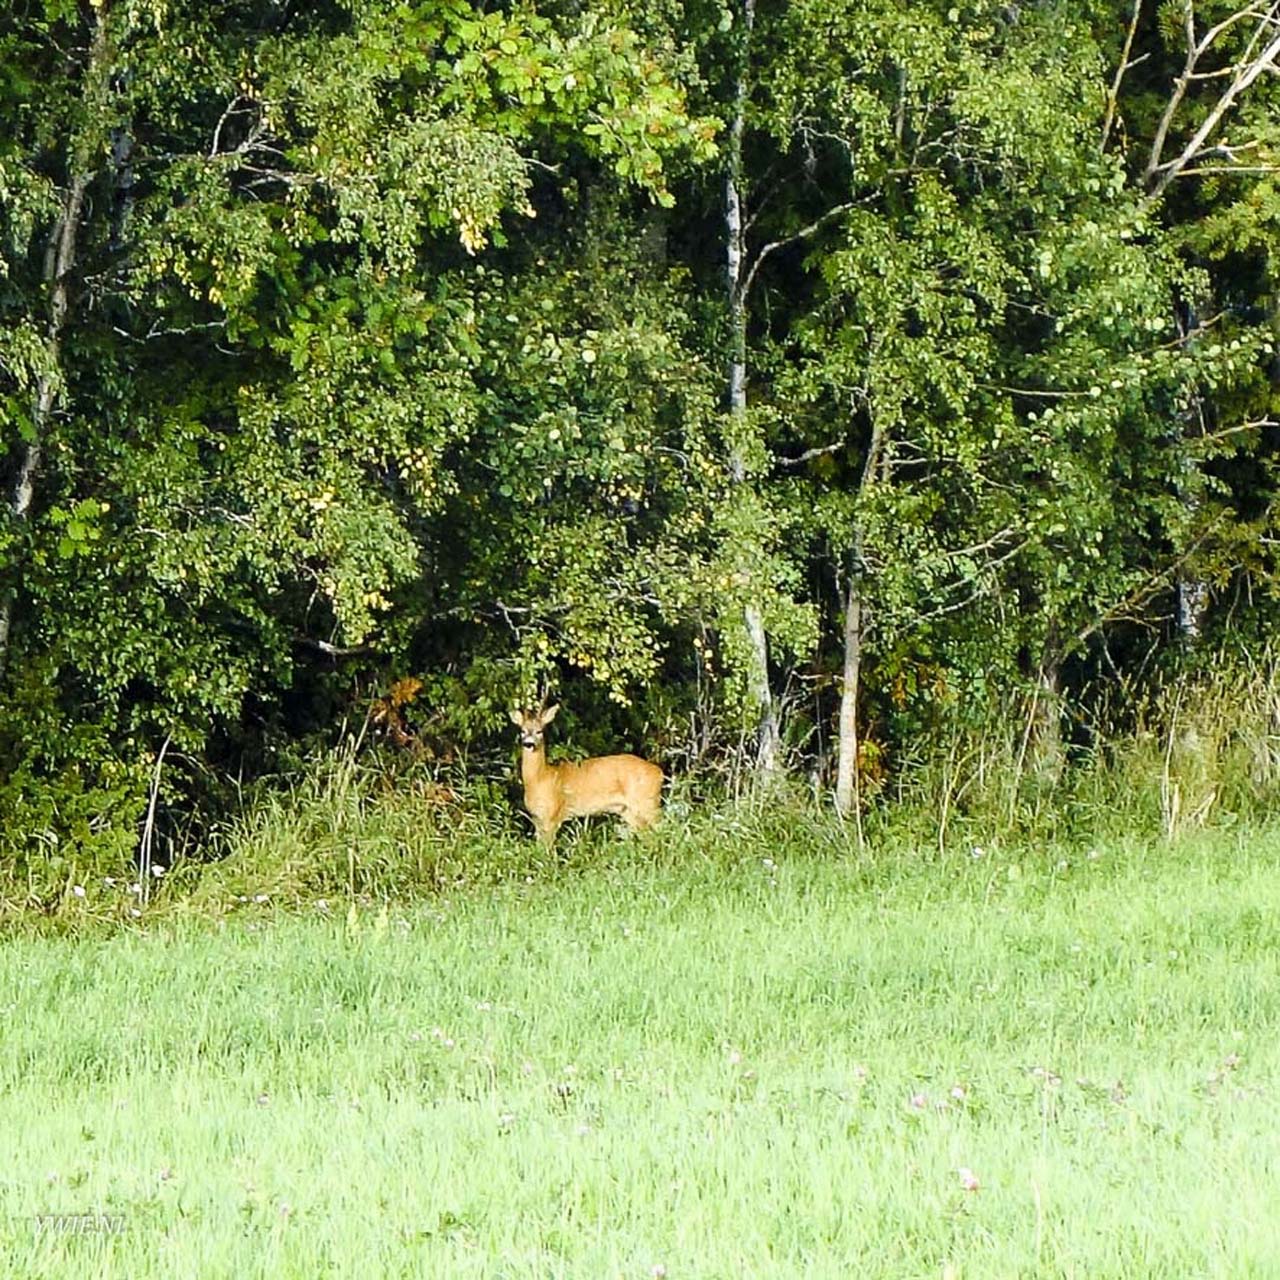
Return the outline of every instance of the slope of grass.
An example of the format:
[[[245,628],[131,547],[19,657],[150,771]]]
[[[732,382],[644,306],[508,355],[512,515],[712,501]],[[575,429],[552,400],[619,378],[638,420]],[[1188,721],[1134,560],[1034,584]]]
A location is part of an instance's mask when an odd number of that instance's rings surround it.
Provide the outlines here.
[[[678,833],[643,846],[587,838],[569,846],[566,866],[397,906],[305,903],[294,913],[252,902],[218,919],[171,917],[104,937],[13,937],[0,948],[0,1133],[0,1256],[13,1276],[232,1277],[352,1276],[531,1277],[1259,1277],[1280,1275],[1280,1128],[1275,1119],[1280,1070],[1280,835],[1202,836],[1186,844],[854,854],[847,843],[779,823],[770,832]],[[107,1216],[52,1222],[46,1214]]]

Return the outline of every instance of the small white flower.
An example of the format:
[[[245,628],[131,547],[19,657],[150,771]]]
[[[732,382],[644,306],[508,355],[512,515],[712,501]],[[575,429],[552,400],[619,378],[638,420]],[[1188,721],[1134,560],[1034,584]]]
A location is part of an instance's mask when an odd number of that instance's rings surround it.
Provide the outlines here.
[[[980,1188],[980,1184],[979,1180],[972,1170],[966,1167],[961,1167],[956,1170],[962,1187],[967,1192],[977,1192]]]
[[[74,885],[72,891],[74,895],[79,898],[85,898],[86,894],[86,891],[84,887],[80,885]]]
[[[166,873],[166,869],[163,865],[157,864],[153,864],[150,869],[153,877],[158,878],[162,877]]]
[[[971,850],[971,857],[976,860],[985,857],[985,849],[980,846],[974,846]]]

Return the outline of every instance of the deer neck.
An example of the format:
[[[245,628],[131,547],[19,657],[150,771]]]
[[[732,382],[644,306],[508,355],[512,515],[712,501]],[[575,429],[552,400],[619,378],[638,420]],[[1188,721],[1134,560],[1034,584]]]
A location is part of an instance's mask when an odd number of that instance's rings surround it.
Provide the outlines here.
[[[548,765],[546,759],[545,743],[541,743],[534,749],[522,748],[521,771],[523,781],[526,786],[535,785],[540,781],[553,774],[553,770]]]

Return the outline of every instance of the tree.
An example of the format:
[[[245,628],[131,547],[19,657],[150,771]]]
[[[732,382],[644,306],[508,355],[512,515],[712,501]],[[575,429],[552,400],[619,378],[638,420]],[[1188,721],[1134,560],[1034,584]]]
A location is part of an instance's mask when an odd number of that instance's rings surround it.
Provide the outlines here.
[[[1185,482],[1187,460],[1204,442],[1170,442],[1169,419],[1200,384],[1224,389],[1257,370],[1258,339],[1203,345],[1175,332],[1165,299],[1198,286],[1154,216],[1147,191],[1129,183],[1118,159],[1098,149],[1107,64],[1086,28],[1062,8],[1017,14],[991,6],[965,11],[863,5],[790,6],[773,39],[763,118],[801,198],[770,209],[776,244],[806,238],[812,293],[778,275],[766,303],[778,353],[776,456],[807,468],[805,507],[842,583],[844,670],[836,803],[849,809],[857,775],[857,698],[873,626],[883,656],[901,652],[908,636],[967,683],[1028,676],[1034,688],[1030,718],[1048,763],[1057,759],[1056,692],[1062,658],[1145,601],[1194,551],[1223,505],[1204,502],[1193,521],[1166,496]]]
[[[85,8],[53,1],[2,20],[9,72],[1,105],[9,141],[3,161],[11,264],[5,295],[4,406],[15,428],[2,621],[11,619],[4,751],[11,766],[4,803],[46,805],[17,829],[59,828],[69,788],[122,849],[140,812],[156,743],[173,739],[170,761],[195,773],[219,734],[234,747],[245,713],[272,715],[301,669],[405,641],[412,628],[390,617],[396,591],[430,576],[421,532],[446,506],[453,452],[466,443],[484,403],[476,338],[483,303],[471,260],[533,213],[531,179],[540,152],[552,146],[666,203],[665,158],[713,149],[714,124],[689,117],[681,90],[628,27],[600,12],[562,17],[480,11],[466,4],[349,3],[297,12],[247,1],[226,5],[102,3]],[[55,245],[50,268],[37,261],[39,244]]]

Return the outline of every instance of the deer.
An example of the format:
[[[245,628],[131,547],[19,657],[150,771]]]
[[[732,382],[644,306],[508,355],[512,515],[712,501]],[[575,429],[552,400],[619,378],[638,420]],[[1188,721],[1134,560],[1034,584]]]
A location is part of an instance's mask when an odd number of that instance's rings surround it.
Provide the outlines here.
[[[619,815],[633,832],[651,828],[659,817],[664,776],[660,767],[630,753],[591,758],[575,763],[547,764],[544,731],[559,711],[559,703],[540,711],[512,709],[509,717],[519,729],[522,748],[521,772],[525,807],[533,821],[539,842],[550,850],[560,825],[569,818],[605,813]]]

